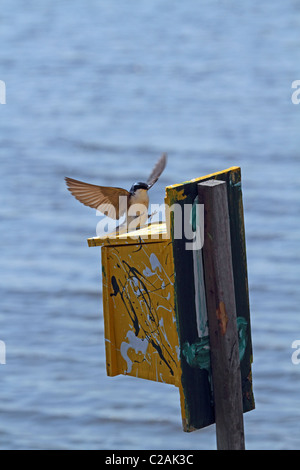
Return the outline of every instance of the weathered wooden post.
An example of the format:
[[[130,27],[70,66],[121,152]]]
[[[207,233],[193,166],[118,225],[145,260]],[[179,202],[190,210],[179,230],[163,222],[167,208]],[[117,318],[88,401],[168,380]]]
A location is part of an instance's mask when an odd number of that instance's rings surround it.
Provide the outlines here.
[[[190,251],[186,249],[186,237],[176,237],[176,219],[170,216],[170,225],[175,271],[175,303],[177,327],[180,349],[182,406],[185,418],[183,422],[185,432],[206,427],[215,422],[215,410],[209,337],[204,283],[203,278],[202,250]],[[243,412],[252,411],[255,407],[252,385],[252,349],[246,251],[242,195],[241,186],[241,172],[239,167],[232,168],[166,188],[166,202],[169,206],[180,205],[183,211],[186,206],[192,205],[191,217],[192,223],[199,204],[198,184],[209,180],[224,181],[226,186],[228,205],[227,209],[230,227],[232,263],[237,320],[239,354],[241,377]]]
[[[226,183],[223,181],[210,180],[198,184],[199,203],[204,205],[204,239],[203,252],[207,311],[210,347],[210,356],[213,386],[215,417],[216,425],[217,447],[221,450],[241,450],[245,449],[244,438],[242,390],[239,351],[239,343],[232,262],[230,229]]]

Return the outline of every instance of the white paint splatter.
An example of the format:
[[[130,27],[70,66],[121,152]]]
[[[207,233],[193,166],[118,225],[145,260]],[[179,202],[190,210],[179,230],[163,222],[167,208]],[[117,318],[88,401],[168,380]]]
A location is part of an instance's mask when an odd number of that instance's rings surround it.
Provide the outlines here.
[[[178,362],[180,359],[180,347],[179,346],[175,346],[176,351],[177,355]]]
[[[153,268],[154,272],[157,267],[161,273],[162,268],[161,264],[158,259],[156,255],[153,253],[151,253],[149,259],[151,264],[152,270]]]
[[[164,325],[164,321],[163,317],[162,317],[159,322],[160,331],[163,335],[165,340],[167,343],[167,344],[171,344],[170,343],[168,339],[166,331]]]
[[[132,360],[129,358],[128,353],[129,349],[133,349],[137,355],[140,351],[143,355],[145,355],[148,347],[148,340],[139,338],[135,335],[133,331],[129,330],[126,336],[129,342],[125,342],[125,341],[121,343],[120,351],[123,358],[126,362],[127,364],[127,368],[126,373],[130,373],[132,369],[132,364],[133,366]]]
[[[171,305],[170,308],[165,307],[167,306],[161,305],[157,305],[156,310],[157,312],[159,309],[163,309],[169,312],[173,312],[173,308]]]
[[[143,275],[146,277],[150,277],[154,275],[155,275],[155,273],[151,271],[149,267],[146,267],[143,272]]]

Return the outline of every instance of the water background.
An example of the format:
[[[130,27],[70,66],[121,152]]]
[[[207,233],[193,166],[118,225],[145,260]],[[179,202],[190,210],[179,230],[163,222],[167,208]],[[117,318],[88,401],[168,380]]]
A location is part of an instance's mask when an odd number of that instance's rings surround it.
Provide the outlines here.
[[[300,338],[300,151],[300,107],[291,103],[292,81],[300,79],[299,6],[296,1],[206,1],[142,0],[129,2],[96,0],[2,0],[0,11],[0,79],[6,83],[6,105],[0,105],[0,243],[0,339],[6,343],[6,364],[0,366],[0,449],[216,449],[214,426],[190,434],[182,433],[178,390],[174,387],[122,376],[112,378],[106,377],[101,288],[100,249],[87,247],[86,238],[94,236],[98,220],[94,211],[80,204],[65,190],[64,175],[99,184],[130,187],[133,182],[145,178],[163,150],[169,154],[168,167],[151,192],[151,202],[162,202],[165,186],[237,165],[242,169],[254,357],[253,376],[256,410],[244,415],[247,449],[300,449],[300,365],[291,364],[292,342]]]

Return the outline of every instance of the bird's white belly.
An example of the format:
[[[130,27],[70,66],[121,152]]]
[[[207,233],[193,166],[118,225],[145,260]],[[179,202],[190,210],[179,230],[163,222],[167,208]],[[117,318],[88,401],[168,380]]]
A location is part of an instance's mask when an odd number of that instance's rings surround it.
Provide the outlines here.
[[[131,197],[131,205],[133,204],[137,204],[146,206],[147,210],[148,210],[149,203],[149,199],[147,190],[143,189],[138,189]]]
[[[148,212],[149,198],[146,190],[142,189],[138,189],[131,197],[130,201],[130,205],[128,211],[127,221],[128,225],[128,232],[134,231],[138,228],[142,227],[146,224],[148,217]]]

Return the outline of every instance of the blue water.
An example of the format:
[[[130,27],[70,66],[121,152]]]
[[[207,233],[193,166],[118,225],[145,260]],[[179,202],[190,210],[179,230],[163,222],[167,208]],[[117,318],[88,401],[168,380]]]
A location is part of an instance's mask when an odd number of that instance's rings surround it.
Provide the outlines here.
[[[0,449],[216,449],[214,426],[190,434],[182,433],[178,390],[174,387],[122,376],[112,378],[106,377],[101,287],[100,249],[87,247],[86,238],[94,236],[98,221],[94,211],[78,203],[65,189],[64,175],[105,185],[129,186],[147,175],[163,150],[169,154],[168,167],[151,192],[152,203],[162,202],[165,186],[237,165],[242,169],[254,357],[253,376],[256,409],[244,416],[247,449],[300,449],[300,366],[292,363],[292,342],[300,338],[300,152],[300,107],[291,103],[292,81],[300,79],[299,8],[294,0],[268,2],[246,0],[242,2],[146,0],[136,2],[67,0],[2,0],[0,11],[0,79],[6,83],[6,105],[0,105],[1,219],[0,297],[1,339],[6,345],[6,364],[0,366]]]

